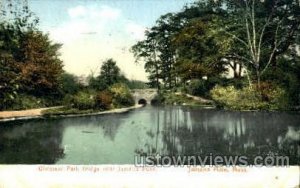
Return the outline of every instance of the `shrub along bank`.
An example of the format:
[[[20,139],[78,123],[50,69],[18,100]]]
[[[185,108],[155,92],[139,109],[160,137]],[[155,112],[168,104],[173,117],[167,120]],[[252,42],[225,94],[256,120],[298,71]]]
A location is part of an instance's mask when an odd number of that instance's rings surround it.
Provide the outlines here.
[[[286,94],[283,89],[279,87],[266,84],[262,84],[261,87],[260,92],[257,91],[256,87],[244,87],[241,89],[237,89],[233,86],[221,87],[223,86],[216,86],[212,89],[210,93],[212,98],[216,103],[218,107],[236,110],[277,110],[288,109],[286,99]]]
[[[121,83],[118,83],[113,85],[106,90],[101,91],[89,90],[81,91],[73,96],[68,96],[64,101],[64,107],[56,109],[51,109],[44,111],[44,115],[54,115],[77,114],[81,114],[97,112],[118,108],[133,106],[134,102],[133,96],[131,94],[129,89],[126,85]]]

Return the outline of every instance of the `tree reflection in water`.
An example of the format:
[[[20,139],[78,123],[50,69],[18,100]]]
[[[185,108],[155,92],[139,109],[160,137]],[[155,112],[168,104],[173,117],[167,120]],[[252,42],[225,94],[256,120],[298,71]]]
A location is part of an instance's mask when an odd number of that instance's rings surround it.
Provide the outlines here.
[[[52,120],[47,120],[47,122],[43,120],[38,120],[38,124],[36,121],[20,122],[16,122],[6,123],[5,125],[1,125],[0,134],[0,163],[3,164],[52,164],[64,156],[64,149],[61,145],[62,139],[62,131],[63,127],[61,126],[60,121]],[[50,125],[48,122],[52,121]]]
[[[294,118],[288,114],[282,112],[279,117],[276,112],[272,113],[264,112],[239,112],[212,110],[202,110],[185,107],[166,107],[151,113],[156,123],[156,135],[148,135],[150,138],[146,144],[143,155],[151,155],[156,154],[172,156],[185,155],[185,156],[194,155],[202,156],[219,155],[247,156],[250,162],[258,155],[265,157],[270,155],[289,156],[289,161],[291,165],[299,163],[300,150],[299,145],[299,119]]]
[[[122,114],[52,119],[0,123],[0,163],[5,164],[127,164],[133,164],[135,155],[191,155],[207,156],[212,155],[244,155],[251,159],[257,155],[265,156],[270,155],[287,155],[290,159],[290,165],[299,164],[299,136],[300,114],[269,112],[235,112],[174,106],[166,107],[154,107],[149,105],[143,108]]]

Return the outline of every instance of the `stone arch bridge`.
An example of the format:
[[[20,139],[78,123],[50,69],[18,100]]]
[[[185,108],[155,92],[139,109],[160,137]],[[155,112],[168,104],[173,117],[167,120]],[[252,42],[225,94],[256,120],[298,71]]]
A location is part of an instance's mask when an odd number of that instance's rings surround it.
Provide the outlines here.
[[[131,92],[134,98],[136,104],[151,104],[151,102],[157,94],[157,89],[132,89]]]

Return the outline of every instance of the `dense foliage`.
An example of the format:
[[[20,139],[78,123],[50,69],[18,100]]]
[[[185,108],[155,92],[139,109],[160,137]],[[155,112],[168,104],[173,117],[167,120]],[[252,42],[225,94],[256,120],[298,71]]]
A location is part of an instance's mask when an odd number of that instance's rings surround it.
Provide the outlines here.
[[[114,107],[123,107],[130,106],[134,105],[135,102],[131,94],[129,89],[127,85],[120,83],[119,83],[112,85],[109,89],[109,90],[112,94],[112,96],[113,100],[112,100]]]
[[[81,91],[72,97],[71,102],[72,107],[76,108],[80,110],[84,110],[91,109],[95,108],[96,104],[95,101],[95,97],[94,93],[90,92]]]
[[[264,90],[264,97],[266,97],[263,101],[260,96],[256,90],[257,89],[247,87],[240,89],[236,89],[232,86],[225,87],[217,86],[211,90],[211,95],[213,99],[217,102],[217,105],[225,106],[231,109],[240,110],[246,110],[244,109],[251,110],[278,110],[287,108],[286,99],[285,91],[278,87],[270,88]]]
[[[269,0],[265,1],[253,0],[238,1],[226,0],[201,0],[187,6],[177,13],[169,13],[160,17],[154,26],[146,31],[144,40],[137,42],[132,48],[137,62],[144,62],[146,71],[149,75],[150,86],[160,89],[170,89],[183,88],[186,92],[196,95],[211,97],[218,101],[227,101],[218,103],[227,106],[234,106],[236,94],[226,96],[226,92],[234,89],[234,93],[251,98],[255,98],[255,102],[245,99],[244,103],[248,103],[236,108],[243,109],[252,109],[261,108],[278,109],[281,104],[274,104],[279,101],[270,100],[264,95],[276,95],[272,90],[283,93],[287,96],[284,100],[292,106],[300,105],[299,76],[299,40],[300,21],[299,17],[300,7],[298,0]],[[223,89],[218,87],[209,92],[216,85],[224,85]],[[267,104],[265,105],[252,105],[252,103]],[[219,90],[224,96],[217,95]],[[274,89],[273,85],[278,85],[278,89]],[[219,96],[225,98],[219,100]]]
[[[101,109],[106,110],[112,108],[112,104],[113,100],[112,94],[108,91],[103,91],[99,92],[96,96],[96,107]]]
[[[0,110],[14,108],[18,109],[34,107],[46,105],[51,105],[55,103],[54,98],[58,98],[60,96],[59,89],[60,87],[59,78],[62,72],[62,61],[58,58],[61,45],[54,43],[49,39],[48,35],[44,34],[37,29],[38,20],[28,8],[28,6],[25,1],[24,4],[16,4],[19,2],[11,1],[4,1],[1,5],[1,11],[0,15],[1,19],[0,24]],[[42,104],[37,101],[47,101]]]

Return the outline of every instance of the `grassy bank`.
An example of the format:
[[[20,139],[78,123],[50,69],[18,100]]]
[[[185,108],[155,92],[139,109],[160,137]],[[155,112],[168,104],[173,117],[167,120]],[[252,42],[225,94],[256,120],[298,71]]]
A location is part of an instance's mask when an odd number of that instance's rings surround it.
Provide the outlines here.
[[[86,114],[100,112],[105,111],[103,110],[98,110],[92,109],[84,110],[80,110],[75,108],[65,107],[60,107],[62,108],[50,109],[49,109],[42,111],[42,116],[46,117],[55,116],[65,115],[76,114]]]
[[[216,103],[219,108],[242,111],[247,110],[265,110],[269,111],[280,110],[291,110],[291,106],[288,105],[287,100],[287,96],[283,89],[276,87],[267,87],[259,90],[254,87],[250,88],[249,87],[245,87],[241,89],[237,89],[232,86],[225,87],[217,86],[211,90],[211,96]]]
[[[42,111],[42,116],[47,118],[48,117],[70,117],[87,116],[96,115],[107,114],[120,113],[124,113],[129,111],[135,109],[143,107],[143,105],[136,105],[132,106],[120,108],[118,108],[107,110],[80,110],[72,108],[64,107],[55,109],[51,109]]]

